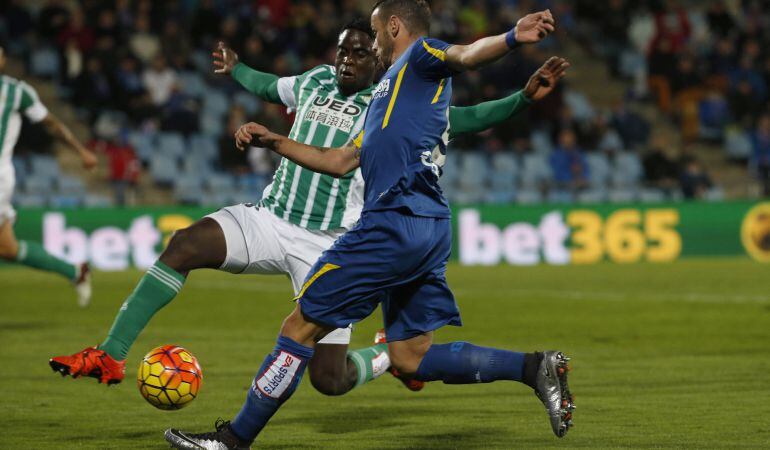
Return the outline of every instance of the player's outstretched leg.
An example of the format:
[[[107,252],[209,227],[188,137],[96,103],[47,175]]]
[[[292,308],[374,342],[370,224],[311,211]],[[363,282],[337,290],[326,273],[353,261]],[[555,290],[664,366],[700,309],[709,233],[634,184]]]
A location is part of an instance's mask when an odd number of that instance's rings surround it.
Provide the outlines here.
[[[0,227],[0,259],[10,262],[20,264],[40,270],[56,273],[71,281],[75,287],[78,295],[78,303],[81,307],[85,307],[90,303],[91,295],[90,270],[88,264],[73,265],[48,253],[39,243],[25,240],[18,241],[15,236],[11,221],[5,221]]]
[[[175,429],[167,429],[164,436],[173,448],[182,449],[214,448],[221,449],[244,449],[248,448],[273,415],[291,396],[298,386],[308,363],[314,355],[315,340],[328,330],[304,319],[298,305],[284,322],[274,350],[266,357],[252,384],[242,409],[232,422],[218,423],[214,432],[202,433],[192,433]]]
[[[124,360],[131,346],[155,313],[176,297],[183,285],[190,270],[201,268],[220,268],[225,259],[227,250],[224,235],[220,226],[214,219],[204,218],[187,228],[176,232],[157,262],[147,271],[131,294],[122,305],[106,338],[98,347],[90,347],[72,355],[54,357],[49,362],[54,371],[75,377],[87,376],[97,378],[100,383],[111,384],[119,383],[124,377]]]
[[[442,381],[447,384],[461,384],[486,383],[501,380],[519,381],[531,387],[544,404],[549,415],[553,432],[559,437],[563,437],[571,426],[572,413],[574,406],[567,382],[567,359],[561,352],[551,351],[540,353],[522,353],[478,346],[465,342],[456,342],[445,344],[432,344],[432,334],[428,333],[413,338],[389,343],[390,355],[393,365],[400,373],[422,381]]]

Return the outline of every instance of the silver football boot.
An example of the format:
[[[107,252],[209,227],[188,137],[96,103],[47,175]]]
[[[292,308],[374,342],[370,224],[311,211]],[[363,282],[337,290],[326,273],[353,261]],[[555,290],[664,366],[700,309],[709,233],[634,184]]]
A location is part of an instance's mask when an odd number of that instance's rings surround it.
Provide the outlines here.
[[[167,442],[175,449],[194,450],[249,450],[251,444],[241,440],[234,434],[230,428],[230,422],[218,419],[215,424],[216,431],[204,433],[190,433],[174,429],[170,429],[166,430],[164,436]]]
[[[568,365],[569,358],[559,351],[545,351],[537,372],[535,393],[545,406],[549,416],[553,432],[559,438],[564,437],[572,424],[572,413],[575,408],[572,395],[569,390],[567,381]]]

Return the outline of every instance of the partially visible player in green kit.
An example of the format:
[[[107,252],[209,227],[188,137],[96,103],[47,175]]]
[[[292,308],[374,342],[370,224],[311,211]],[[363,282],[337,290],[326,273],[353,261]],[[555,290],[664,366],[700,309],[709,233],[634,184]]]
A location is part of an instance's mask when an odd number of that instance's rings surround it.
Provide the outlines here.
[[[107,384],[119,383],[123,379],[125,358],[133,342],[155,313],[177,296],[191,270],[202,268],[218,269],[237,274],[288,274],[297,295],[311,267],[322,253],[358,220],[363,204],[363,181],[359,170],[338,179],[308,170],[283,158],[260,203],[229,206],[200,220],[186,229],[177,231],[155,265],[151,267],[122,306],[107,337],[99,346],[86,349],[73,355],[52,358],[50,365],[64,375],[95,377]],[[339,146],[350,142],[361,130],[372,95],[377,60],[372,49],[373,33],[367,20],[357,20],[345,26],[339,36],[335,65],[320,65],[298,76],[282,77],[254,70],[239,62],[236,54],[221,43],[214,55],[218,73],[229,74],[248,90],[265,101],[281,104],[297,112],[290,136],[298,141],[318,146]],[[320,342],[310,368],[310,379],[316,389],[327,395],[340,395],[382,374],[391,367],[385,343],[348,353],[351,328],[334,330]],[[568,65],[562,58],[551,58],[530,79],[525,89],[505,98],[467,107],[450,107],[450,137],[484,130],[513,116],[552,91]],[[420,390],[423,382],[401,379],[411,390]]]

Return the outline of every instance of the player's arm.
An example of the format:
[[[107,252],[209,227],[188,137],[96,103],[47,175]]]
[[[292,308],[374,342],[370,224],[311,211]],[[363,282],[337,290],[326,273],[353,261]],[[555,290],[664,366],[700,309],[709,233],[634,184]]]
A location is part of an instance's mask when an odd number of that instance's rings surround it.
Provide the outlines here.
[[[235,134],[236,148],[243,150],[252,143],[263,146],[272,150],[278,154],[310,170],[339,178],[359,167],[360,136],[353,142],[347,146],[336,148],[321,147],[302,144],[286,137],[272,132],[260,124],[251,122],[241,126]]]
[[[55,116],[50,111],[42,121],[49,133],[64,143],[70,148],[78,153],[82,161],[82,164],[85,169],[92,169],[97,165],[98,161],[95,154],[78,141],[68,127]]]
[[[467,45],[453,45],[446,50],[445,63],[456,72],[476,69],[492,62],[502,57],[518,45],[538,42],[554,31],[554,19],[549,9],[527,15],[520,19],[514,27],[507,33],[483,38]]]
[[[66,125],[50,112],[40,100],[35,90],[29,85],[24,82],[20,83],[21,95],[19,110],[23,112],[27,119],[34,123],[43,123],[49,133],[66,144],[70,148],[78,152],[82,160],[83,168],[90,169],[96,166],[98,161],[94,153],[81,144],[74,136]]]
[[[215,68],[214,72],[220,74],[228,74],[246,89],[261,99],[268,102],[280,104],[284,104],[279,92],[279,76],[272,74],[258,71],[240,62],[237,53],[228,47],[223,42],[219,42],[217,50],[212,53]]]
[[[492,127],[516,115],[527,108],[532,102],[540,100],[552,92],[560,79],[566,74],[566,70],[570,65],[565,59],[558,57],[551,57],[531,76],[525,88],[509,96],[467,107],[450,107],[449,117],[450,127],[450,140],[460,134],[467,133],[476,133]]]

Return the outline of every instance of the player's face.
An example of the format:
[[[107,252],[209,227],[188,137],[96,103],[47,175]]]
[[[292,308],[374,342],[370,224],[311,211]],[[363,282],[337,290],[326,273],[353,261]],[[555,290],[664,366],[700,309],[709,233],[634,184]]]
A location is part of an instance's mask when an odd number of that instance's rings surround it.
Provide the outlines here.
[[[335,61],[337,81],[343,93],[348,95],[366,88],[373,83],[376,64],[376,59],[373,52],[371,39],[365,32],[349,29],[342,32],[339,37]]]
[[[389,33],[387,21],[382,18],[380,13],[380,9],[378,8],[372,12],[371,23],[372,27],[375,32],[374,51],[377,57],[384,67],[386,67],[392,64],[391,58],[393,54],[394,40],[390,33]]]

